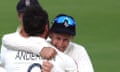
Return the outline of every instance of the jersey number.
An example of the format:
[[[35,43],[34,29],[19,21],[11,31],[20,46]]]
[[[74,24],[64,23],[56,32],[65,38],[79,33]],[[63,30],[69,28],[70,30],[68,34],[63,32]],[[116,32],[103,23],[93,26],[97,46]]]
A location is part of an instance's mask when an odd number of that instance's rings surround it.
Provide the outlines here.
[[[31,72],[33,68],[37,67],[37,69],[38,67],[41,71],[42,67],[39,63],[32,63],[34,64],[30,65],[27,72]]]

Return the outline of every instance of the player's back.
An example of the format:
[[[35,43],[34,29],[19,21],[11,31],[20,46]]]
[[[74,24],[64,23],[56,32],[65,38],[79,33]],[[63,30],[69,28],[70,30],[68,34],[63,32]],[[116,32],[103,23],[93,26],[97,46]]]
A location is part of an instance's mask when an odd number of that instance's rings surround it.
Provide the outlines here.
[[[2,57],[4,61],[5,66],[4,64],[6,70],[8,71],[6,72],[28,72],[29,69],[31,65],[35,64],[33,63],[38,63],[38,64],[42,63],[43,59],[39,57],[36,55],[35,55],[32,53],[21,51],[17,51],[6,49],[3,45],[1,49],[2,51],[1,50],[1,55],[3,55],[5,53],[4,57]],[[40,72],[40,67],[39,70]]]
[[[7,72],[29,72],[27,71],[31,68],[29,67],[35,63],[39,63],[38,64],[42,63],[43,59],[37,55],[36,55],[32,53],[19,50],[19,51],[12,50],[8,48],[5,48],[8,46],[4,46],[4,41],[1,47],[1,60],[4,65],[4,69],[5,68]],[[2,39],[4,39],[6,37],[11,37],[16,38],[14,39],[20,38],[19,42],[21,40],[25,40],[18,34],[20,33],[14,32],[16,33],[12,33],[4,35]],[[38,68],[38,71],[40,72],[40,68]]]

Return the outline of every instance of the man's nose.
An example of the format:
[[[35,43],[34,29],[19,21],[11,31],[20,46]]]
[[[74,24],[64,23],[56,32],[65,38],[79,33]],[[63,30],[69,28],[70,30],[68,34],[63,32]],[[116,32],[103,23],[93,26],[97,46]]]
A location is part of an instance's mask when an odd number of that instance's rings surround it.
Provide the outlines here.
[[[62,48],[63,44],[63,41],[61,39],[58,43],[58,47],[61,48]]]

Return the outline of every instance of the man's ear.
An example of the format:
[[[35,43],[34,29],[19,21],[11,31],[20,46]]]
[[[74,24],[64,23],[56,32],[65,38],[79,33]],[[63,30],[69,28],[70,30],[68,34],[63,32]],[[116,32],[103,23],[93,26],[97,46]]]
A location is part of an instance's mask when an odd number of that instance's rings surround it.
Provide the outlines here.
[[[21,23],[23,19],[23,14],[21,13],[19,13],[18,15],[18,19]]]
[[[49,27],[47,23],[45,26],[46,33],[47,32],[49,32]]]
[[[44,33],[45,37],[48,37],[49,33],[49,25],[47,24],[45,25],[45,29]]]
[[[48,37],[49,33],[49,26],[46,24],[44,28],[44,30],[43,34],[45,39]]]

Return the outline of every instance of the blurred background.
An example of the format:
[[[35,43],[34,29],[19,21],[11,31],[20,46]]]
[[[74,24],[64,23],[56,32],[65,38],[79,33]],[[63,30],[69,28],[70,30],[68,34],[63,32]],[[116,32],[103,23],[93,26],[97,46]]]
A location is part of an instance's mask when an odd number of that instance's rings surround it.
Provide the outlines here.
[[[57,14],[62,13],[68,14],[74,17],[77,23],[77,35],[73,41],[84,46],[87,50],[93,64],[95,71],[96,72],[120,72],[120,56],[119,58],[120,52],[120,19],[120,0],[49,0],[39,0],[40,4],[42,5],[44,9],[46,9],[49,15],[50,22]],[[1,39],[4,34],[16,31],[16,30],[20,23],[18,22],[16,9],[16,5],[18,1],[19,0],[1,0],[0,3],[0,42],[1,40]],[[0,43],[1,45],[1,41]]]

